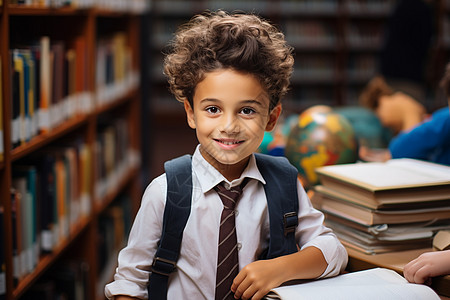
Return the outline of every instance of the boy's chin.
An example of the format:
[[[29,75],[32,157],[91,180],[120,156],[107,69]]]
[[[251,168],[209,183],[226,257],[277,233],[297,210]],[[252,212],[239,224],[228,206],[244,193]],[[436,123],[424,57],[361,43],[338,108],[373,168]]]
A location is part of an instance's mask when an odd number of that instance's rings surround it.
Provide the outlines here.
[[[210,152],[206,151],[201,151],[202,155],[209,163],[217,168],[228,168],[239,165],[243,163],[247,163],[250,156],[250,155],[243,157],[233,153],[232,155],[220,155],[219,153],[211,154]]]

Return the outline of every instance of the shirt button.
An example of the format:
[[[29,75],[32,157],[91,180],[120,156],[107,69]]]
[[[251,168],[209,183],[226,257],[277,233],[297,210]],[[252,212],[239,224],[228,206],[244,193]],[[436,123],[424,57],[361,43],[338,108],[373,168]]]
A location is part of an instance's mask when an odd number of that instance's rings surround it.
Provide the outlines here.
[[[242,246],[242,244],[241,243],[237,243],[237,249],[240,250],[241,250]]]
[[[238,216],[239,215],[239,211],[237,210],[234,211],[235,216]]]

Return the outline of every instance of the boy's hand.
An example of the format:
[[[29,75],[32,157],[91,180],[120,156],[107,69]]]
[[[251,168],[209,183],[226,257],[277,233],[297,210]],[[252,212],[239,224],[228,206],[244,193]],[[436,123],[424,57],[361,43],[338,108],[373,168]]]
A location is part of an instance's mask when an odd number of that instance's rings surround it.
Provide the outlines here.
[[[256,300],[260,299],[266,295],[271,289],[279,286],[284,282],[283,271],[275,259],[270,260],[262,260],[251,263],[244,267],[239,273],[234,280],[231,289],[235,294],[235,299],[241,299],[245,300],[249,299]]]
[[[241,298],[245,300],[249,299],[258,300],[265,296],[269,291],[287,281],[295,279],[309,279],[316,278],[324,272],[327,266],[327,263],[322,253],[318,248],[311,246],[292,254],[279,257],[273,259],[256,261],[245,266],[239,273],[234,280],[231,289],[235,294],[235,299]]]

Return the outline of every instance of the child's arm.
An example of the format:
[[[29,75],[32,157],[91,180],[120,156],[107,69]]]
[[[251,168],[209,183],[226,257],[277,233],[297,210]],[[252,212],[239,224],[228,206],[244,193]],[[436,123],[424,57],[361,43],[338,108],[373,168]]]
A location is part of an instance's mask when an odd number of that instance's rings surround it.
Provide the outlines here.
[[[235,294],[235,298],[249,299],[256,300],[260,299],[268,293],[271,289],[279,286],[284,282],[295,279],[311,279],[319,277],[326,269],[328,265],[321,251],[315,247],[308,247],[296,253],[268,260],[262,260],[256,261],[245,266],[235,278],[231,289]]]
[[[446,250],[444,251],[440,251],[423,253],[417,258],[408,263],[404,268],[404,276],[409,282],[422,284],[428,282],[430,278],[442,275],[450,274],[450,250]]]

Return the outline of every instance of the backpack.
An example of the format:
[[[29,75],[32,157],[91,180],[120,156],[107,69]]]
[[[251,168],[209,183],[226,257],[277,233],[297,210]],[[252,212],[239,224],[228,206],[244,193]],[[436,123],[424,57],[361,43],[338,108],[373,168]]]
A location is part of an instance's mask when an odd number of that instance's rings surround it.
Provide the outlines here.
[[[190,213],[192,192],[192,170],[191,155],[185,155],[168,161],[164,165],[167,181],[167,193],[162,232],[156,253],[153,261],[148,288],[149,299],[167,299],[168,278],[171,272],[175,271],[181,245],[182,235]],[[269,246],[259,259],[268,259],[294,253],[298,251],[295,239],[295,230],[298,224],[297,169],[290,164],[285,157],[277,157],[261,154],[255,154],[256,161],[258,168],[266,182],[264,188],[268,203],[270,230]]]

